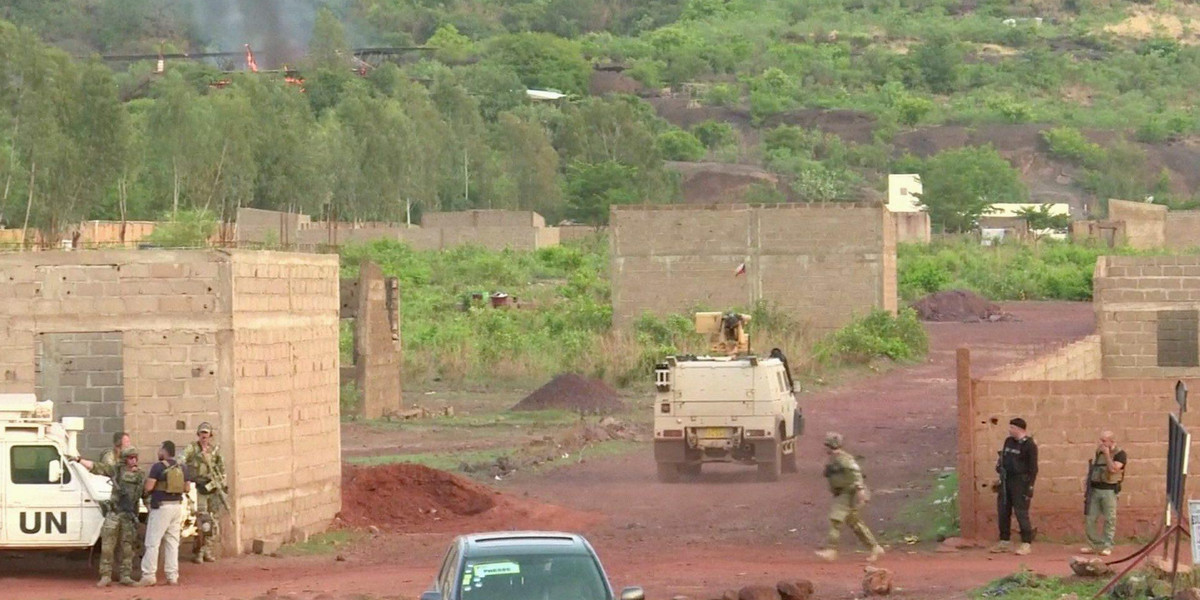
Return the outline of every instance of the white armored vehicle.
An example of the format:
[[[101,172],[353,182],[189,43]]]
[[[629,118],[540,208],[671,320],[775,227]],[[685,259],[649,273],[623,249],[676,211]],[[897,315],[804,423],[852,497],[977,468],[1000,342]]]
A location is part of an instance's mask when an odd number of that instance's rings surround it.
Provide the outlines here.
[[[708,335],[714,356],[672,356],[656,366],[656,401],[654,405],[654,453],[659,481],[676,482],[683,474],[698,475],[704,462],[733,462],[757,466],[759,480],[777,481],[782,471],[796,472],[796,440],[803,430],[803,417],[796,400],[794,385],[786,359],[780,350],[774,348],[768,357],[759,357],[749,353],[749,339],[743,326],[751,319],[748,315],[712,312],[695,314],[696,332]]]
[[[49,401],[38,402],[34,394],[0,394],[0,550],[59,550],[86,549],[97,544],[105,516],[106,504],[112,492],[112,482],[108,477],[91,473],[79,463],[67,459],[78,456],[77,435],[84,427],[84,419],[76,417],[67,417],[58,422],[53,421],[53,403]],[[192,535],[195,531],[193,513],[189,505],[183,512],[183,536]],[[144,461],[140,467],[148,470],[154,455],[143,450]]]

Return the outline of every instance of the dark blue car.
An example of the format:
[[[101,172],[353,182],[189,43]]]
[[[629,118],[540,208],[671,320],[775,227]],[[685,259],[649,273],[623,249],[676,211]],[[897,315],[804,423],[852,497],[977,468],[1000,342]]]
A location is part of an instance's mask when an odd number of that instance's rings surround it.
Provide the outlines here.
[[[576,534],[552,532],[516,532],[510,531],[459,536],[453,541],[444,558],[431,590],[422,594],[421,600],[618,600],[594,550],[584,537]],[[644,600],[643,589],[631,586],[620,593],[619,600]]]

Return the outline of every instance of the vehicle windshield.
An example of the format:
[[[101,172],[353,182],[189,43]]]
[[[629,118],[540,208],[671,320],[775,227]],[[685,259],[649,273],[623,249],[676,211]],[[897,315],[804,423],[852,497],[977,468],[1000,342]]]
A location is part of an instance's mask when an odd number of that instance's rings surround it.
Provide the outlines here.
[[[577,555],[565,556],[543,555],[530,556],[506,555],[466,560],[462,576],[460,600],[609,600],[601,573],[595,561],[589,556]]]

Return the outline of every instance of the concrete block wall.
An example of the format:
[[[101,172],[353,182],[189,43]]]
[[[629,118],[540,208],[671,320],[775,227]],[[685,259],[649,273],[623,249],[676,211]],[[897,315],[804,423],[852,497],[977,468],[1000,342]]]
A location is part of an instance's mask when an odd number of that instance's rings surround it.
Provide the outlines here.
[[[231,464],[237,483],[235,536],[246,550],[253,539],[284,541],[322,530],[340,509],[340,450],[338,365],[339,285],[337,256],[238,251],[232,253],[232,315],[234,371],[233,435],[237,452]]]
[[[465,210],[467,211],[435,212],[424,213],[421,218],[421,227],[438,227],[461,228],[486,227],[522,227],[543,228],[547,226],[544,217],[536,212],[528,211],[490,210]]]
[[[1107,256],[1098,258],[1093,280],[1097,327],[1101,340],[1103,372],[1106,377],[1135,377],[1200,376],[1200,366],[1162,366],[1159,361],[1160,315],[1180,311],[1200,311],[1200,256],[1157,256],[1151,257]]]
[[[1166,247],[1175,250],[1183,251],[1200,247],[1200,211],[1170,211],[1166,214],[1164,235]]]
[[[1175,378],[1097,379],[1065,381],[1004,381],[992,378],[970,380],[965,392],[960,368],[959,405],[959,501],[963,536],[990,539],[996,537],[996,457],[1007,434],[1008,420],[1019,415],[1026,420],[1039,449],[1039,471],[1031,512],[1034,524],[1043,536],[1079,538],[1083,531],[1082,505],[1088,460],[1092,458],[1101,430],[1113,429],[1119,445],[1129,453],[1128,473],[1119,498],[1118,536],[1151,535],[1161,521],[1165,499],[1166,444],[1168,414],[1178,410],[1174,400]],[[1195,432],[1200,426],[1200,414],[1185,414],[1185,425]],[[1192,462],[1200,457],[1194,444]],[[1192,390],[1200,381],[1188,380]]]
[[[326,526],[340,507],[340,436],[338,428],[337,257],[285,254],[280,252],[156,251],[57,251],[0,255],[0,378],[1,392],[37,392],[36,339],[47,334],[90,334],[120,332],[124,426],[139,446],[153,448],[167,438],[181,446],[194,440],[198,423],[208,421],[217,426],[217,438],[229,463],[234,515],[226,542],[237,551],[254,538],[289,535],[293,530],[315,531]],[[287,481],[281,483],[280,469],[288,469]]]
[[[341,280],[341,317],[354,319],[355,364],[342,367],[343,384],[347,378],[355,382],[361,399],[359,415],[368,418],[377,418],[399,411],[402,406],[402,362],[400,328],[400,302],[398,284],[396,278],[386,278],[380,268],[373,263],[365,262],[360,266],[360,274],[357,280]]]
[[[558,230],[560,242],[565,242],[598,237],[607,234],[607,228],[600,228],[584,225],[566,225],[557,227]]]
[[[916,212],[893,212],[892,214],[895,224],[897,243],[919,243],[928,244],[932,238],[929,214],[923,211]]]
[[[751,306],[761,299],[776,304],[817,332],[839,328],[853,317],[877,308],[897,310],[894,229],[882,205],[830,203],[817,204],[614,207],[609,231],[612,259],[614,324],[627,327],[644,312],[663,314],[686,312],[698,306],[716,310]],[[735,277],[735,270],[744,262],[746,274]]]
[[[1165,245],[1165,224],[1168,210],[1166,206],[1139,202],[1133,202],[1110,199],[1108,205],[1109,219],[1113,221],[1122,221],[1125,225],[1125,235],[1126,243],[1131,247],[1138,249],[1147,249],[1160,248]]]
[[[61,416],[85,417],[85,428],[78,441],[79,451],[88,456],[97,456],[110,446],[113,434],[124,430],[123,399],[122,333],[118,332],[92,332],[88,333],[47,333],[36,336],[36,393],[39,398],[53,400]]]
[[[1102,374],[1101,345],[1099,335],[1092,335],[1051,352],[1005,368],[989,378],[991,380],[1006,381],[1088,380],[1101,378]]]

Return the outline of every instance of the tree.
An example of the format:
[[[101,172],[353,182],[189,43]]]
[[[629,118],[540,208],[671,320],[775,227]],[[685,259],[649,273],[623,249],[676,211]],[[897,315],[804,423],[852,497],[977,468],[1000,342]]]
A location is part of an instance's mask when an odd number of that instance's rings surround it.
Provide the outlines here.
[[[459,33],[458,29],[452,24],[442,24],[427,41],[426,45],[436,48],[434,56],[439,60],[446,63],[461,63],[467,60],[474,52],[474,44],[469,38]]]
[[[1043,231],[1066,232],[1070,227],[1070,214],[1051,214],[1051,204],[1043,204],[1036,208],[1027,206],[1016,213],[1025,220],[1030,231],[1035,232]]]
[[[558,176],[559,158],[550,141],[548,133],[542,124],[527,115],[510,112],[501,114],[492,132],[492,145],[499,157],[499,170],[505,180],[511,183],[511,200],[498,199],[499,204],[520,210],[532,210],[544,216],[550,222],[557,222],[564,214],[561,188]]]
[[[639,198],[638,192],[633,182],[638,179],[637,168],[612,161],[604,161],[597,163],[574,163],[569,166],[567,174],[568,216],[576,221],[596,226],[608,224],[610,208],[613,205],[638,203]]]
[[[346,40],[344,28],[336,16],[327,8],[322,8],[317,14],[315,19],[310,43],[308,60],[314,68],[341,71],[348,70],[351,66],[349,55],[349,45]]]
[[[936,32],[923,44],[914,49],[911,55],[914,64],[927,88],[936,93],[947,94],[952,93],[957,89],[963,63],[963,53],[957,41],[946,32]]]
[[[511,67],[527,87],[556,89],[564,92],[581,94],[587,91],[592,67],[583,57],[578,43],[545,33],[515,33],[494,38],[488,43],[487,62]]]
[[[679,161],[698,161],[704,157],[706,153],[705,146],[695,136],[688,132],[680,129],[674,129],[659,134],[656,140],[659,151],[666,160]]]
[[[918,199],[929,213],[932,222],[947,232],[961,232],[977,227],[978,218],[994,203],[1020,203],[1027,199],[1027,190],[1020,180],[1018,172],[990,146],[962,148],[943,152],[925,161],[920,171],[924,191]]]

